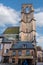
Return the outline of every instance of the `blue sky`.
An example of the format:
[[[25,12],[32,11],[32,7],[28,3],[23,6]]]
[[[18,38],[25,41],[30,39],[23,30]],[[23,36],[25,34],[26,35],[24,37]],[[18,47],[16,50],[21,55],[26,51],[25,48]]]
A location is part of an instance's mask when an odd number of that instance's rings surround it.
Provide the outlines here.
[[[43,0],[0,0],[0,3],[2,3],[6,6],[13,8],[17,10],[20,10],[21,9],[21,5],[24,3],[32,3],[35,9],[36,8],[42,8],[43,6]]]
[[[20,15],[22,3],[23,5],[25,3],[26,4],[30,3],[28,4],[33,4],[34,10],[35,10],[34,15],[34,16],[36,20],[36,30],[37,34],[36,32],[37,38],[38,43],[37,44],[43,47],[43,0],[0,0],[0,34],[4,33],[3,32],[7,27],[19,25],[20,24],[18,24],[20,20]]]

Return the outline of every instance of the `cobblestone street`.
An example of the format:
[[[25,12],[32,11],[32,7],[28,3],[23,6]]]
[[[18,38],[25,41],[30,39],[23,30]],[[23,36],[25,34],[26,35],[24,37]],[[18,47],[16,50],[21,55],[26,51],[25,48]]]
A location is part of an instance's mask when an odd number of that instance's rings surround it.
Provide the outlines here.
[[[0,63],[0,65],[14,65],[14,64],[2,63]]]
[[[0,63],[0,65],[14,65],[14,64],[2,63]],[[43,65],[43,63],[37,63],[37,65]]]
[[[37,63],[37,65],[43,65],[43,63]]]

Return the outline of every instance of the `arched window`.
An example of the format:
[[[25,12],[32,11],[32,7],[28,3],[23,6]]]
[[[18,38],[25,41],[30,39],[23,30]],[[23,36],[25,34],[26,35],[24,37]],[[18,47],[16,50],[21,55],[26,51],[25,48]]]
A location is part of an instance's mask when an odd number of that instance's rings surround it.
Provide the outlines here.
[[[30,9],[30,8],[27,7],[25,10],[26,13],[29,13]]]

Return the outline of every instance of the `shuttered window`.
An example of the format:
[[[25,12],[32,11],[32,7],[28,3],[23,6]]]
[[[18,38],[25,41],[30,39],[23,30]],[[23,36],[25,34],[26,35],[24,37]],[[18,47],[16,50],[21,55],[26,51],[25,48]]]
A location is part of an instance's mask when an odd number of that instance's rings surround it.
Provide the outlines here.
[[[22,55],[22,51],[20,49],[18,52],[19,57],[20,56]]]
[[[30,55],[30,51],[28,50],[26,50],[26,55]]]

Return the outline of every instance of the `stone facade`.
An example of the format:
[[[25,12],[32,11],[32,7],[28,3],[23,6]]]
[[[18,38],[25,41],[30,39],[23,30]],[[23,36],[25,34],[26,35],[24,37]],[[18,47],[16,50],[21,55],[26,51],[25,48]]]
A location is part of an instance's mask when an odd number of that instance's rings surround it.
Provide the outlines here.
[[[20,41],[16,42],[15,44],[13,44],[11,49],[10,49],[12,52],[12,63],[17,64],[22,64],[24,60],[28,60],[28,63],[31,65],[31,64],[35,64],[35,57],[34,50],[35,52],[33,44],[25,41],[26,42],[22,41]],[[19,46],[18,47],[18,45],[19,45]],[[33,63],[33,61],[34,61],[34,62]]]
[[[38,62],[42,62],[42,51],[37,51],[37,54]]]
[[[20,29],[20,40],[23,41],[30,41],[30,42],[34,40],[34,36],[36,36],[36,28],[34,16],[33,14],[34,12],[33,6],[30,4],[31,5],[27,4],[26,4],[22,5],[21,20],[20,23],[21,21]],[[27,8],[28,10],[26,10]],[[28,11],[28,13],[26,12]]]
[[[0,36],[0,62],[2,62],[2,58],[3,46],[2,42],[3,36]]]
[[[41,47],[39,46],[37,46],[37,56],[38,62],[43,62],[43,51]]]
[[[42,63],[43,61],[43,49],[42,51]]]
[[[4,40],[3,41],[4,43],[3,43],[3,59],[4,61],[3,62],[9,62],[10,63],[12,62],[12,63],[16,63],[16,64],[20,62],[20,63],[25,61],[28,60],[28,63],[32,63],[33,65],[35,65],[36,61],[37,54],[36,54],[36,40],[35,40],[35,37],[36,37],[36,25],[35,25],[35,19],[34,19],[34,16],[33,13],[34,13],[34,9],[33,9],[33,6],[31,4],[24,4],[22,5],[22,12],[21,12],[21,21],[20,21],[21,24],[19,28],[20,28],[18,32],[17,35],[19,35],[19,39],[18,40],[15,40],[15,37],[16,35],[14,35],[14,30],[13,30],[13,34],[9,34],[8,31],[7,31],[8,34],[4,34],[4,37],[8,39],[10,38],[10,42],[12,40],[13,42],[9,43],[8,40],[5,43]],[[12,49],[12,45],[15,44],[14,46],[15,46],[13,50],[9,50]],[[30,54],[26,55],[27,53],[26,52],[28,50],[28,52]],[[14,35],[14,38],[12,38],[12,35]],[[15,54],[15,52],[17,53]],[[19,54],[21,54],[20,56]],[[12,31],[10,33],[12,32]],[[19,32],[21,32],[19,33]],[[9,36],[7,37],[7,36]],[[15,42],[15,41],[17,41]],[[19,46],[19,45],[21,45]],[[23,47],[21,48],[21,47]],[[13,29],[13,28],[12,28]],[[14,29],[15,29],[15,28]],[[16,33],[15,34],[16,34]],[[17,43],[16,43],[17,42]],[[35,44],[35,45],[34,44]],[[13,54],[14,54],[14,55]],[[21,61],[20,61],[21,60]],[[31,65],[31,64],[30,65]]]
[[[2,42],[3,46],[2,57],[2,62],[5,63],[10,63],[12,59],[11,58],[12,51],[10,51],[10,49],[13,43],[14,42],[11,41],[7,42]]]
[[[34,13],[34,9],[33,9],[33,6],[31,4],[24,4],[22,5],[21,20],[20,22],[21,24],[20,24],[20,33],[19,33],[19,40],[23,42],[26,43],[24,46],[26,46],[27,45],[27,43],[30,45],[32,44],[33,45],[33,48],[31,49],[31,46],[30,46],[30,50],[28,46],[28,53],[29,53],[29,51],[30,51],[30,55],[26,55],[26,50],[27,50],[27,47],[25,48],[22,46],[23,48],[21,48],[19,49],[20,46],[18,47],[19,43],[18,43],[17,48],[15,49],[15,46],[14,49],[12,51],[14,50],[14,52],[16,52],[16,55],[15,54],[12,57],[14,63],[18,63],[19,64],[24,62],[24,60],[27,60],[28,59],[28,63],[32,63],[34,65],[36,64],[36,59],[37,59],[37,53],[36,53],[36,40],[35,40],[35,37],[36,37],[36,25],[35,25],[35,19],[34,19],[34,16],[33,13]],[[18,55],[19,54],[19,50],[20,50],[21,53],[21,50],[22,50],[22,52],[20,56]],[[23,44],[20,42],[20,44]],[[28,42],[30,42],[30,44]],[[27,40],[27,43],[26,43]],[[33,49],[33,48],[35,48]],[[16,50],[16,49],[18,49]],[[22,49],[20,50],[20,49]],[[24,50],[24,49],[26,49]],[[31,52],[33,52],[31,53]],[[28,9],[28,10],[27,10]],[[16,45],[15,45],[16,46]],[[18,50],[19,49],[19,50]],[[31,55],[32,54],[32,55]],[[20,61],[21,60],[21,61]],[[31,64],[30,65],[31,65]]]

